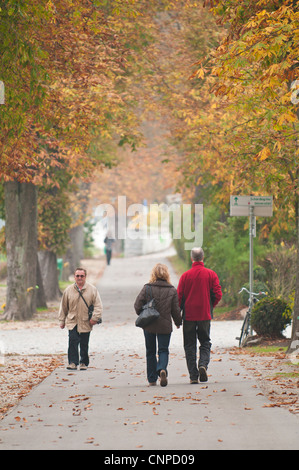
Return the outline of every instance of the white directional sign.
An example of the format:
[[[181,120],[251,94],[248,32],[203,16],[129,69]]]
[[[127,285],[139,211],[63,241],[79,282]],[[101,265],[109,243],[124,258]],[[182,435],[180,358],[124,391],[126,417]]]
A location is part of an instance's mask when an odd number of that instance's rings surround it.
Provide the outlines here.
[[[5,104],[5,87],[3,81],[0,81],[0,104]]]
[[[253,209],[253,216],[273,216],[273,196],[230,196],[230,216],[249,216],[251,206]]]

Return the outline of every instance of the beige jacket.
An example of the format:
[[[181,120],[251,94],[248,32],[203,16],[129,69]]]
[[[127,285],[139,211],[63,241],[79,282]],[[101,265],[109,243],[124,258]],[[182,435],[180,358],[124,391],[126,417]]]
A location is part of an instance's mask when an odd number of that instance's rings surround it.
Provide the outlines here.
[[[76,325],[79,333],[89,332],[92,330],[92,326],[89,321],[88,308],[80,295],[74,283],[73,285],[68,286],[64,292],[61,302],[59,312],[59,320],[61,325],[65,325],[71,331]],[[103,305],[99,293],[96,287],[86,282],[82,289],[82,295],[89,306],[93,303],[94,309],[92,320],[97,321],[102,317]]]

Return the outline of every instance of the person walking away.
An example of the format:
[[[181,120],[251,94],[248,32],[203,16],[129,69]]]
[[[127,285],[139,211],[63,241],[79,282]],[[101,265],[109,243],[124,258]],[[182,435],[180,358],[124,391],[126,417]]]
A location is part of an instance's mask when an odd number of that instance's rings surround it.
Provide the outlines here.
[[[107,265],[110,265],[111,260],[112,256],[112,247],[115,240],[112,235],[110,231],[109,231],[106,236],[104,240],[105,246],[105,250]]]
[[[98,291],[96,287],[86,282],[87,273],[85,269],[77,268],[74,273],[75,283],[67,287],[64,293],[60,304],[59,315],[60,326],[62,329],[66,326],[69,330],[68,363],[67,369],[76,370],[80,363],[80,370],[86,370],[89,364],[89,357],[88,352],[90,332],[95,324],[101,322],[103,308],[101,299]],[[89,319],[89,308],[92,304],[93,310],[92,317]],[[80,361],[79,358],[79,347],[80,349]]]
[[[207,269],[204,265],[204,252],[202,248],[193,248],[191,252],[192,267],[182,275],[179,281],[178,290],[179,303],[183,311],[183,329],[184,347],[187,365],[190,377],[190,383],[194,384],[198,383],[198,379],[202,382],[208,381],[207,371],[210,360],[210,352],[211,348],[210,335],[210,330],[213,308],[218,304],[222,297],[222,293],[217,274],[212,269]],[[200,344],[198,367],[197,366],[197,338]]]
[[[144,328],[144,333],[146,350],[147,372],[147,378],[150,386],[155,385],[159,376],[161,386],[167,386],[168,382],[168,374],[167,370],[169,358],[169,347],[172,330],[172,319],[176,325],[178,329],[182,323],[181,310],[179,306],[178,298],[176,289],[170,282],[170,277],[168,267],[163,264],[159,263],[154,266],[149,283],[144,286],[136,299],[134,307],[138,316],[141,312],[143,306],[150,300],[146,294],[146,287],[150,285],[157,310],[160,314],[160,317],[148,326]],[[156,356],[157,349],[158,344],[158,361]]]

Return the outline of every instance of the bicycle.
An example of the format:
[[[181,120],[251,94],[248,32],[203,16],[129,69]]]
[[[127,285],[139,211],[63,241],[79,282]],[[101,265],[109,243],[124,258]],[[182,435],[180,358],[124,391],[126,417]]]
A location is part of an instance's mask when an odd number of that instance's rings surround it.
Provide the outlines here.
[[[242,325],[240,337],[236,337],[236,340],[240,341],[239,342],[239,347],[244,347],[250,336],[252,336],[251,323],[251,315],[252,309],[255,303],[256,303],[260,300],[258,296],[263,295],[268,295],[264,292],[255,293],[251,293],[247,288],[243,287],[242,288],[239,292],[240,295],[243,291],[248,292],[249,296],[249,307],[247,311]],[[251,296],[252,294],[252,303],[250,302]]]

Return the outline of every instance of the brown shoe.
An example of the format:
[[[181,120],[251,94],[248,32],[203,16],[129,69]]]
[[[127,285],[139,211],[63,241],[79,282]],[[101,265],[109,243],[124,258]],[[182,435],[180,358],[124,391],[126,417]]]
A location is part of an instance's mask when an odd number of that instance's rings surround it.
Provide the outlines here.
[[[205,367],[204,366],[200,366],[198,370],[199,370],[199,374],[200,382],[207,382],[208,380],[207,372]]]
[[[198,384],[198,379],[190,379],[190,384]]]
[[[166,372],[165,370],[161,370],[160,375],[160,386],[164,387],[167,386],[168,383],[167,378]]]

